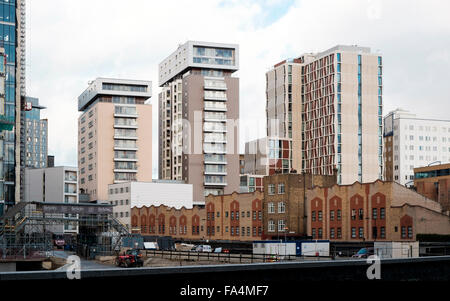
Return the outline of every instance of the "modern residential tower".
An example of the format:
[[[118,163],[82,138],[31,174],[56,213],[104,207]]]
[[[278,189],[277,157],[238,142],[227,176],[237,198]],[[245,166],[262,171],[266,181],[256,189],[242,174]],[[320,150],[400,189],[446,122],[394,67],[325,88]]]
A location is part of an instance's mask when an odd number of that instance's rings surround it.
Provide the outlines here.
[[[25,168],[43,168],[47,167],[48,145],[48,119],[41,119],[40,111],[46,107],[39,105],[39,99],[32,97],[26,97],[26,110],[21,112],[21,149],[20,147],[21,154],[21,158],[20,162],[21,166],[21,200],[24,200],[24,186]]]
[[[239,191],[239,152],[237,123],[239,116],[239,79],[231,76],[239,67],[239,45],[205,42],[187,41],[159,64],[159,84],[162,90],[159,96],[159,179],[182,180],[186,183],[193,184],[194,194],[194,203],[204,204],[205,196],[211,194],[218,195]]]
[[[259,140],[247,143],[246,148],[246,160],[247,172],[251,172],[252,168],[259,174],[266,169],[266,174],[300,172],[316,175],[332,175],[336,173],[338,184],[351,184],[356,181],[369,182],[382,178],[382,148],[383,144],[382,133],[382,57],[378,54],[373,53],[366,47],[339,45],[321,53],[305,54],[297,58],[283,61],[275,65],[266,75],[266,96],[267,132],[266,145]],[[256,142],[258,146],[255,156],[254,150]]]
[[[82,193],[89,194],[90,202],[108,202],[108,184],[133,181],[152,182],[152,105],[145,103],[151,96],[151,81],[99,78],[89,83],[89,87],[78,97],[78,107],[81,114],[78,121],[78,144],[79,188]]]
[[[363,182],[371,182],[382,178],[382,148],[383,144],[382,133],[382,58],[380,54],[372,53],[369,47],[347,46],[339,45],[321,53],[313,54],[306,54],[297,59],[302,63],[302,126],[303,154],[302,171],[313,174],[332,175],[337,168],[337,184],[351,184],[356,181]]]

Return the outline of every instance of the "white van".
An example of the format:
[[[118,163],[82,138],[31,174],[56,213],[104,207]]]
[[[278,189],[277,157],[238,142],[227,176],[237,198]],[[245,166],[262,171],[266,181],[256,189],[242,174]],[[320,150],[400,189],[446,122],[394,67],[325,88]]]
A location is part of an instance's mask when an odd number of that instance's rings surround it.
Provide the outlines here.
[[[199,245],[197,246],[195,251],[198,252],[212,252],[212,249],[210,245]]]

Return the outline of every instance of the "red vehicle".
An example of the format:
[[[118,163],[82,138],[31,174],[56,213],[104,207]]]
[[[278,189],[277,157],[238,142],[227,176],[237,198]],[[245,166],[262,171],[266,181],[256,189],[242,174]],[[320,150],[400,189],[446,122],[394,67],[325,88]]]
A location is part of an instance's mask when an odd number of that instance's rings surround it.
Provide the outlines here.
[[[141,267],[143,266],[143,262],[142,255],[140,251],[136,249],[130,249],[132,250],[127,250],[124,254],[120,255],[117,256],[116,261],[116,266],[121,267],[121,266],[128,267]]]

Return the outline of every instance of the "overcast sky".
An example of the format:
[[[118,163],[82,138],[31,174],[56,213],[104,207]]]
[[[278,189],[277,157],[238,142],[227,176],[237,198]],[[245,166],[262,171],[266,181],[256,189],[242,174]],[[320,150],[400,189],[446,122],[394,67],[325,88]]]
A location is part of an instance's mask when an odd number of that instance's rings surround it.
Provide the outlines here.
[[[240,45],[240,70],[235,74],[240,80],[241,153],[245,142],[265,135],[265,72],[274,64],[286,58],[296,57],[306,52],[320,52],[339,44],[357,45],[371,47],[373,52],[382,52],[384,69],[384,113],[399,107],[410,110],[423,118],[450,119],[450,1],[334,0],[289,1],[285,0],[119,0],[28,0],[27,5],[27,95],[40,98],[41,105],[48,106],[41,116],[49,119],[49,154],[55,155],[56,165],[77,165],[77,98],[87,86],[87,82],[101,76],[149,80],[153,81],[153,175],[157,176],[158,135],[157,96],[159,92],[157,71],[158,63],[175,50],[180,43],[190,40],[236,43]]]

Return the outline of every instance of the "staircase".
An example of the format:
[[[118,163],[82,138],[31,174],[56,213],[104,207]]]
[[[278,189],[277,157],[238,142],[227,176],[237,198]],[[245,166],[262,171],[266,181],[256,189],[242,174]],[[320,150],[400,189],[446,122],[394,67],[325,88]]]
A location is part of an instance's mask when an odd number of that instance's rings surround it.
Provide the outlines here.
[[[112,227],[118,232],[119,236],[112,249],[113,251],[117,249],[120,245],[123,237],[127,237],[131,235],[131,233],[129,232],[127,227],[122,222],[115,218],[116,217],[111,216],[110,221]]]

